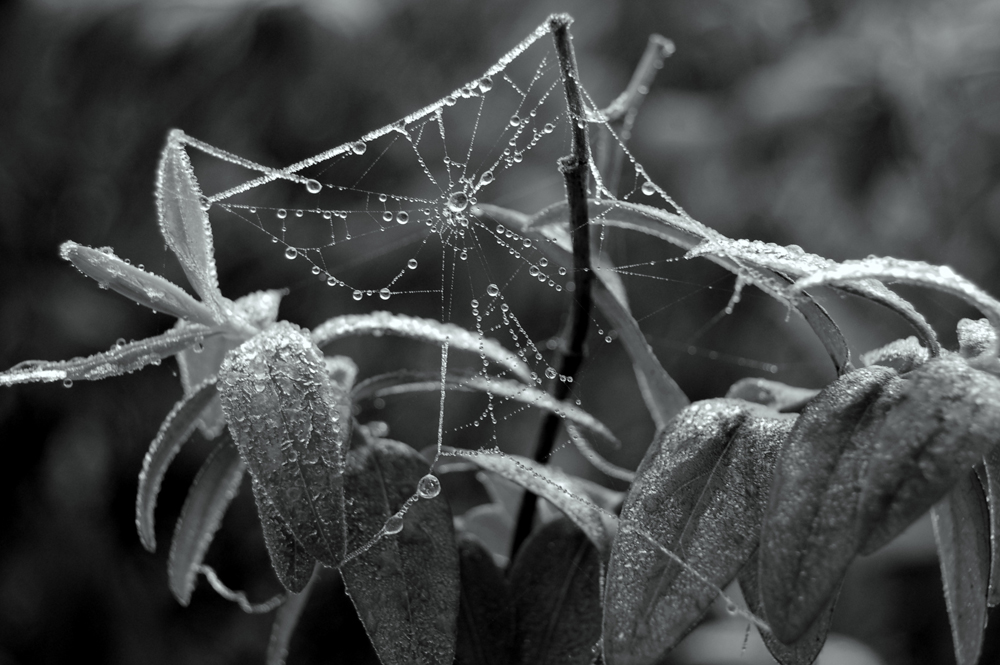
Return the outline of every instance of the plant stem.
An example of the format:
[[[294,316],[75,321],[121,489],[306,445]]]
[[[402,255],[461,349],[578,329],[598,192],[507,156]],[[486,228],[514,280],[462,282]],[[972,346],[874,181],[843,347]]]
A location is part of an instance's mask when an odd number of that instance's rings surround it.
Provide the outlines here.
[[[590,242],[587,197],[589,168],[588,155],[587,121],[584,115],[582,98],[578,83],[578,74],[569,29],[572,19],[566,14],[550,16],[549,22],[559,59],[567,102],[568,116],[572,132],[572,154],[559,159],[559,168],[565,182],[573,256],[573,295],[564,336],[565,344],[556,362],[560,378],[554,385],[552,393],[557,400],[564,401],[568,395],[572,379],[581,365],[592,305],[591,287],[593,276],[590,267]],[[521,503],[511,549],[511,561],[531,531],[537,502],[536,495],[526,491]],[[545,416],[540,430],[533,457],[538,462],[545,463],[552,451],[561,420],[559,416],[550,413]]]

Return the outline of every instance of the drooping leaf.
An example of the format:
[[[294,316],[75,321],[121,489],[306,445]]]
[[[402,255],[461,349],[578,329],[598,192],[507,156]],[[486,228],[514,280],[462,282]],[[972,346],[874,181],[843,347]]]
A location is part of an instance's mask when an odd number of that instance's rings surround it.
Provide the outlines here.
[[[447,449],[449,454],[467,459],[483,469],[494,473],[547,500],[560,510],[581,529],[592,542],[605,560],[609,554],[614,531],[613,519],[587,498],[586,489],[572,477],[558,470],[517,455],[498,455],[463,449]]]
[[[990,570],[989,522],[988,511],[982,487],[975,473],[970,470],[945,497],[931,508],[931,517],[938,549],[945,597],[949,615],[957,665],[976,665],[981,654],[987,619],[987,592]]]
[[[409,316],[382,311],[359,315],[344,315],[332,318],[312,330],[312,337],[316,345],[322,347],[338,339],[349,336],[389,334],[441,345],[447,340],[450,348],[476,353],[505,368],[522,381],[530,382],[530,371],[515,353],[507,349],[495,340],[481,336],[451,323],[445,323],[432,319]]]
[[[908,372],[920,366],[931,357],[927,348],[920,344],[916,337],[912,336],[905,339],[899,339],[865,353],[861,357],[862,363],[867,366],[878,365],[889,367],[901,374]]]
[[[760,522],[776,450],[794,422],[792,417],[761,418],[746,402],[722,399],[694,403],[678,415],[667,430],[660,434],[646,453],[624,505],[607,577],[604,620],[604,657],[608,665],[636,665],[660,661],[702,617],[719,593],[737,574],[757,547]]]
[[[780,382],[754,377],[748,377],[738,381],[729,388],[725,397],[731,399],[740,399],[769,407],[779,412],[795,412],[801,410],[808,401],[812,399],[818,394],[819,390],[790,386]]]
[[[108,351],[88,356],[62,361],[49,361],[31,360],[21,362],[4,372],[0,373],[0,387],[26,383],[35,383],[98,380],[133,372],[152,364],[157,365],[165,358],[176,354],[202,339],[208,339],[218,332],[198,323],[180,330],[172,330],[157,336],[115,347]]]
[[[264,520],[272,506],[292,537],[310,556],[332,566],[338,566],[345,556],[343,471],[345,449],[350,437],[349,403],[343,392],[329,380],[323,356],[305,332],[290,323],[278,322],[228,354],[219,372],[219,389],[230,430],[256,483],[254,487],[260,517]]]
[[[792,644],[784,644],[769,631],[757,626],[763,642],[768,650],[780,665],[810,665],[815,662],[826,641],[832,620],[838,594],[835,593],[819,616],[800,638]],[[767,621],[760,595],[758,580],[758,555],[754,553],[739,574],[739,584],[749,610],[755,615]]]
[[[448,374],[445,379],[445,389],[450,390],[476,391],[510,399],[561,415],[571,422],[596,434],[617,447],[620,443],[610,429],[586,411],[569,401],[558,401],[550,394],[517,381],[494,378],[486,378],[480,375],[462,376]],[[352,395],[355,402],[374,397],[384,397],[412,392],[439,392],[441,388],[440,374],[401,371],[375,376],[360,382],[354,389]]]
[[[184,134],[179,130],[171,130],[162,153],[157,173],[156,194],[160,230],[167,244],[177,257],[194,290],[221,321],[225,310],[222,294],[219,290],[211,228],[203,197],[183,142]]]
[[[947,493],[955,483],[991,449],[1000,430],[1000,378],[970,367],[960,356],[949,354],[931,360],[906,375],[904,387],[898,403],[889,412],[879,429],[878,442],[866,473],[861,501],[866,513],[865,524],[868,530],[862,552],[870,553],[891,540]]]
[[[196,323],[212,326],[219,322],[207,306],[196,300],[181,288],[166,279],[134,266],[117,257],[110,248],[94,249],[67,240],[60,246],[60,256],[71,263],[83,274],[97,281],[102,288],[107,288],[153,310]]]
[[[863,541],[862,514],[859,503],[863,476],[877,439],[877,431],[902,383],[893,369],[875,366],[850,372],[822,390],[805,408],[784,442],[776,464],[761,532],[759,580],[764,607],[776,637],[787,644],[795,643],[824,610]]]
[[[510,579],[515,607],[517,662],[541,665],[587,665],[594,660],[594,649],[601,637],[601,556],[589,538],[568,519],[562,518],[544,526],[527,539],[513,562],[510,572]]]
[[[996,447],[985,456],[982,472],[988,505],[990,521],[989,529],[990,539],[990,552],[991,570],[989,578],[988,606],[993,607],[1000,604],[1000,447]]]
[[[403,518],[402,530],[395,535],[385,534],[365,551],[340,567],[345,584],[383,665],[451,665],[454,660],[460,591],[458,550],[455,541],[450,510],[442,495],[432,499],[421,499],[410,505]],[[352,552],[368,544],[416,492],[419,481],[428,471],[428,463],[409,446],[395,441],[382,440],[352,449],[348,452],[346,476],[349,545]]]
[[[315,584],[321,564],[317,564],[306,586],[298,593],[290,593],[283,604],[276,611],[267,649],[266,660],[266,665],[285,665],[293,634]]]
[[[495,564],[491,555],[477,539],[461,534],[458,541],[460,561],[461,593],[459,607],[455,665],[514,665],[515,631],[515,618],[509,585],[502,571]]]
[[[190,488],[174,532],[168,562],[168,576],[170,588],[180,605],[188,606],[204,556],[222,522],[223,517],[232,499],[237,493],[245,471],[245,465],[230,437],[225,433],[202,465]]]
[[[191,395],[177,403],[162,423],[157,435],[151,443],[144,458],[139,478],[136,502],[136,525],[143,546],[150,551],[155,551],[156,545],[154,523],[154,512],[161,483],[169,465],[183,445],[189,439],[195,428],[200,414],[216,394],[217,388],[214,381],[209,381],[198,387]]]

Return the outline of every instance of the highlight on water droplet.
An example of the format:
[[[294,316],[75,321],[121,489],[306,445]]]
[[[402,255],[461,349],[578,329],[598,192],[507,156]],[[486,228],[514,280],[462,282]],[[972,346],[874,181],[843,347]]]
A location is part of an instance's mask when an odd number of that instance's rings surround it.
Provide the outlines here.
[[[285,219],[287,216],[287,210],[283,209],[278,209],[276,212],[276,217],[280,219]]]
[[[284,254],[286,258],[290,260],[294,259],[298,256],[298,252],[296,248],[290,246],[286,248],[286,249]]]
[[[554,125],[551,123],[546,123],[543,128],[543,133],[547,134],[551,133],[554,129]]]
[[[510,119],[509,123],[512,127],[516,127],[520,125],[521,123],[521,119],[518,115],[513,115]]]
[[[549,262],[547,258],[543,257],[539,259],[538,264],[541,267],[547,267]]]
[[[459,255],[460,260],[464,261],[468,259],[468,254],[466,250],[462,250]]]
[[[441,484],[439,479],[433,474],[427,474],[420,479],[418,483],[417,490],[418,495],[424,499],[432,499],[438,496],[441,490]]]
[[[333,286],[337,285],[338,281],[336,278],[331,275],[331,276],[328,277],[326,281],[328,286]]]
[[[378,198],[380,202],[384,203],[388,200],[388,196],[384,193],[380,193]]]
[[[379,295],[382,300],[388,300],[391,296],[391,292],[389,288],[385,287],[379,291]]]
[[[561,277],[567,274],[567,271],[565,267],[561,267],[559,268],[558,269],[558,273]]]
[[[529,269],[529,275],[536,277],[539,275],[540,271],[538,267],[534,265],[532,265]]]
[[[493,85],[492,77],[485,76],[478,81],[479,88],[482,92],[486,92],[492,89]]]
[[[417,268],[418,267],[418,263],[416,259],[412,258],[410,259],[409,259],[407,263],[407,267],[412,270]]]
[[[550,367],[545,370],[545,377],[549,379],[554,379],[557,377],[557,373],[555,369],[551,367]]]
[[[646,181],[641,185],[641,191],[644,195],[649,196],[653,195],[656,191],[656,189],[652,182]]]
[[[495,297],[499,295],[500,291],[499,287],[494,283],[488,285],[486,290],[487,294],[491,297]]]
[[[394,216],[392,212],[390,211],[385,211],[382,216],[384,222],[390,222],[392,221]]]
[[[359,141],[354,142],[351,146],[351,150],[354,154],[359,155],[364,154],[367,148],[367,144],[363,141]]]
[[[354,290],[352,296],[355,301],[359,301],[363,298],[363,294],[364,295],[362,291],[358,289]]]
[[[321,183],[314,179],[308,179],[305,184],[306,190],[311,194],[316,194],[320,192],[322,188]]]
[[[407,224],[409,220],[409,214],[405,211],[401,211],[396,214],[396,220],[398,224],[402,225]]]
[[[448,208],[453,212],[460,212],[465,210],[468,205],[468,196],[463,192],[454,192],[449,197],[447,203]]]
[[[488,185],[494,181],[494,175],[491,169],[483,173],[480,178],[480,185]]]
[[[389,517],[383,528],[386,534],[393,535],[400,533],[403,529],[404,523],[402,516],[398,514]]]

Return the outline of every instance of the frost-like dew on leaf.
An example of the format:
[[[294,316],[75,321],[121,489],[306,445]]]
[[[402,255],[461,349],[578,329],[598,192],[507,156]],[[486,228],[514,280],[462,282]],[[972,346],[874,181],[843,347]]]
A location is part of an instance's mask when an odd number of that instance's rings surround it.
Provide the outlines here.
[[[749,377],[740,380],[733,384],[727,392],[726,397],[732,399],[740,399],[759,404],[769,407],[779,412],[795,412],[800,410],[820,391],[813,389],[809,389],[792,386],[779,382],[760,378]]]
[[[988,354],[997,348],[997,331],[992,327],[987,319],[972,320],[968,319],[961,319],[957,326],[957,334],[959,345],[959,350],[962,356],[969,359]]]
[[[920,344],[916,337],[911,336],[905,339],[895,340],[883,346],[865,353],[861,355],[861,361],[865,366],[879,365],[891,368],[900,373],[905,373],[920,366],[930,358],[930,354],[926,347]]]

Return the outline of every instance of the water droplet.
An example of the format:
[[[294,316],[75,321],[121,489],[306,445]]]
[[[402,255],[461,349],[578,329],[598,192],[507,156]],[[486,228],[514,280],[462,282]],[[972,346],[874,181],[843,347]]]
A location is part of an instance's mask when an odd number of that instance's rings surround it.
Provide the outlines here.
[[[329,286],[333,286],[337,285],[338,281],[336,278],[331,275],[331,276],[328,277],[326,281]]]
[[[409,219],[408,213],[404,211],[401,211],[396,214],[396,220],[398,224],[402,225],[408,223]]]
[[[447,204],[448,208],[453,212],[460,212],[466,209],[468,205],[468,196],[463,192],[454,192],[449,196]]]
[[[729,614],[734,615],[737,613],[738,609],[736,604],[732,600],[728,600],[726,604],[726,610]]]
[[[385,523],[384,527],[383,527],[386,534],[393,535],[400,533],[403,529],[404,523],[403,518],[397,514],[390,517]]]
[[[321,271],[321,270],[318,266],[314,265],[311,270],[312,274],[315,275],[319,275]]]
[[[417,268],[418,264],[417,260],[413,258],[411,258],[407,263],[407,267],[412,270]]]
[[[611,343],[613,340],[614,339],[610,336],[607,336],[604,338],[606,343]]]
[[[326,220],[331,220],[333,215],[331,211],[324,211],[322,214],[323,219]]]
[[[304,213],[303,210],[300,209],[295,211],[295,215],[297,218],[301,218],[302,217]]]
[[[554,125],[551,123],[546,123],[543,128],[543,132],[547,134],[551,133],[554,129]]]
[[[558,269],[558,274],[562,276],[566,275],[567,271],[565,267],[561,267],[559,268]]]
[[[248,209],[251,214],[256,214],[257,210],[257,208],[252,206]]]
[[[500,308],[502,312],[506,312],[509,311],[509,305],[506,303],[502,303]]]
[[[519,116],[515,115],[511,117],[509,122],[512,127],[517,127],[521,124],[521,120]]]
[[[441,490],[441,484],[438,478],[432,474],[427,474],[420,479],[417,486],[417,492],[420,497],[424,499],[432,499],[439,495]]]
[[[641,187],[641,191],[644,195],[649,196],[653,195],[656,191],[655,186],[650,182],[646,180]]]
[[[385,211],[382,216],[384,222],[390,222],[392,221],[394,216],[392,212],[389,211]]]
[[[322,188],[321,183],[314,179],[308,179],[305,184],[306,190],[311,194],[316,194],[320,192]]]
[[[364,154],[367,148],[367,144],[363,141],[356,141],[351,145],[351,149],[354,154],[359,155]]]
[[[388,200],[388,196],[384,193],[380,194],[378,198],[380,202],[384,203]]]
[[[468,254],[466,250],[462,250],[460,254],[459,253],[459,258],[463,261],[467,260],[468,258]]]
[[[520,151],[518,151],[514,153],[513,158],[512,158],[515,163],[520,163],[523,159],[523,153]]]
[[[66,380],[63,380],[62,384],[64,388],[71,388],[73,385],[73,380],[69,379],[64,379]]]
[[[480,178],[480,185],[488,185],[494,181],[494,175],[491,169],[483,173]]]
[[[202,210],[207,212],[210,209],[212,204],[208,197],[202,194],[199,198],[199,203]]]
[[[385,287],[379,291],[379,295],[382,300],[388,300],[391,296],[391,292],[389,288]]]
[[[276,217],[279,219],[285,219],[287,216],[287,211],[284,209],[278,209],[276,212]]]
[[[444,105],[449,106],[454,106],[457,100],[455,96],[451,95],[447,96],[443,101],[444,101]]]
[[[482,92],[486,92],[492,89],[493,83],[492,78],[487,76],[480,79],[478,83],[479,87]]]
[[[499,224],[496,228],[496,232],[499,236],[504,234],[506,230],[504,226]]]
[[[360,290],[354,290],[352,296],[354,300],[359,301],[363,298],[364,293]]]
[[[536,277],[539,275],[540,271],[538,267],[533,265],[529,268],[529,275]]]
[[[491,297],[495,297],[499,295],[500,291],[499,287],[494,283],[488,285],[486,290],[487,294]]]
[[[557,373],[555,369],[551,367],[550,367],[545,370],[545,377],[549,379],[555,379],[557,375]]]
[[[201,353],[205,350],[205,345],[203,340],[199,338],[195,342],[192,347],[192,351],[195,353]]]
[[[294,259],[298,256],[298,252],[296,248],[289,246],[291,247],[287,247],[284,254],[286,258],[290,260]]]
[[[522,239],[522,244],[524,248],[530,248],[532,244],[530,239],[526,238]]]
[[[540,267],[547,267],[549,262],[548,263],[548,259],[543,257],[539,259],[538,263]]]

